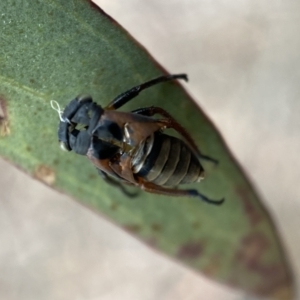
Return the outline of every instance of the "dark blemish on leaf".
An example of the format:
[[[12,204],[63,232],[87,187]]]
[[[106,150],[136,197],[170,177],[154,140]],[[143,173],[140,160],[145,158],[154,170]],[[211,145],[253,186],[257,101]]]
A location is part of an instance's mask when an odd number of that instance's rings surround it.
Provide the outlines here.
[[[94,180],[98,177],[94,174],[89,174],[88,177],[90,180]]]
[[[59,164],[59,160],[58,159],[54,159],[53,162],[53,164],[57,166]]]
[[[0,136],[5,137],[3,136],[7,136],[10,134],[10,130],[8,114],[7,106],[7,102],[2,95],[1,97],[0,95]]]
[[[152,230],[156,232],[160,232],[162,229],[162,228],[161,224],[155,223],[154,222],[151,226]]]
[[[131,225],[126,225],[124,226],[125,230],[126,230],[132,233],[136,233],[140,231],[141,227],[140,225],[134,224],[129,224]]]
[[[45,183],[50,186],[54,184],[55,180],[55,172],[49,167],[45,165],[41,165],[37,166],[34,172],[34,177],[39,180]]]
[[[248,268],[252,270],[255,269],[261,259],[261,257],[265,251],[266,251],[269,246],[269,243],[265,236],[261,233],[257,232],[242,238],[241,246],[237,254],[237,260]]]
[[[113,203],[110,205],[110,209],[113,211],[116,211],[117,210],[119,205],[115,203]]]
[[[25,148],[27,152],[31,152],[32,150],[33,149],[29,146],[25,146],[27,147]]]
[[[195,259],[199,257],[203,252],[203,244],[200,242],[192,242],[184,245],[180,248],[176,256],[182,259]]]
[[[95,78],[92,82],[93,85],[98,86],[100,85],[100,80]]]
[[[31,82],[29,83],[33,83],[31,84],[35,83],[35,80],[31,78],[29,81]]]
[[[245,214],[246,214],[251,225],[252,226],[256,226],[263,218],[261,214],[254,205],[252,199],[250,198],[247,190],[243,188],[238,188],[237,191],[237,193],[242,200],[242,202]]]
[[[152,237],[145,240],[146,245],[147,244],[151,247],[155,248],[157,245],[157,239],[154,237]]]
[[[222,265],[221,263],[221,259],[219,255],[213,255],[209,260],[208,265],[204,267],[203,271],[206,275],[210,277],[214,277],[218,272],[220,269]]]
[[[192,227],[195,229],[199,229],[201,225],[200,224],[197,220],[196,222],[192,223]]]

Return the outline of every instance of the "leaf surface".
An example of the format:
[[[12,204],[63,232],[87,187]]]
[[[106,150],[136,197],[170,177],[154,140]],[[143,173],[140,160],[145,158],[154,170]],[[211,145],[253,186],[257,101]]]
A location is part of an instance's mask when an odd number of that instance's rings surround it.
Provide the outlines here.
[[[174,116],[190,133],[203,153],[218,159],[220,163],[217,168],[204,161],[207,177],[201,184],[192,186],[213,199],[226,198],[226,202],[220,207],[209,205],[192,198],[170,198],[140,192],[137,198],[129,199],[119,190],[108,185],[99,178],[95,169],[85,157],[60,151],[57,141],[58,114],[51,109],[49,102],[53,98],[63,107],[79,93],[90,94],[96,102],[104,106],[117,95],[131,87],[166,73],[136,41],[135,41],[113,20],[89,1],[79,0],[65,1],[53,0],[49,1],[29,0],[23,1],[1,1],[0,6],[1,15],[0,82],[0,154],[30,174],[98,211],[151,246],[210,277],[253,294],[273,297],[277,299],[292,299],[292,276],[272,221],[243,173],[227,149],[219,134],[209,120],[194,103],[178,83],[164,83],[145,91],[131,103],[123,107],[125,111],[148,106],[161,106]]]

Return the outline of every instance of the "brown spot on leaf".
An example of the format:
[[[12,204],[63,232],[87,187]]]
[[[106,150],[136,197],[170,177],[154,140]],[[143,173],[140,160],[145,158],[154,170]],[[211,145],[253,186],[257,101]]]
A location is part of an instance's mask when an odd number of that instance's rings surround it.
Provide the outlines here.
[[[220,270],[221,266],[221,262],[220,257],[219,255],[213,255],[209,260],[208,265],[204,267],[203,271],[206,275],[210,277],[214,277],[216,273]]]
[[[55,181],[55,172],[49,167],[45,165],[38,165],[34,172],[34,177],[43,182],[49,185],[53,185],[53,184]]]
[[[94,180],[98,177],[94,174],[89,174],[88,177],[90,180]]]
[[[257,232],[251,235],[247,236],[242,240],[242,244],[240,249],[237,254],[237,259],[244,265],[249,269],[253,270],[257,267],[258,263],[261,259],[261,257],[268,247],[269,243],[266,238],[263,234]]]
[[[258,211],[254,204],[252,199],[250,198],[247,190],[243,188],[238,188],[237,191],[237,193],[241,199],[243,205],[244,211],[251,225],[252,226],[256,226],[263,218],[260,211]]]
[[[192,242],[184,245],[180,248],[177,254],[178,257],[182,259],[195,259],[197,258],[202,254],[203,250],[203,243],[199,242]]]
[[[155,223],[154,222],[151,226],[152,230],[156,232],[160,232],[162,229],[162,228],[161,224]]]
[[[198,221],[197,221],[193,223],[192,226],[194,229],[199,229],[201,225]]]
[[[54,165],[58,165],[59,164],[59,160],[58,159],[54,159],[53,162]]]
[[[138,233],[136,232],[140,231],[141,228],[140,225],[134,224],[128,224],[130,225],[126,225],[124,226],[125,230],[126,230],[132,233]]]
[[[154,237],[152,237],[147,239],[146,238],[145,243],[146,243],[151,247],[155,248],[157,245],[157,239]]]
[[[118,208],[118,204],[114,203],[113,202],[110,206],[110,208],[112,211],[116,211]]]
[[[6,136],[10,134],[10,129],[8,115],[7,107],[7,103],[3,96],[0,96],[0,136]]]

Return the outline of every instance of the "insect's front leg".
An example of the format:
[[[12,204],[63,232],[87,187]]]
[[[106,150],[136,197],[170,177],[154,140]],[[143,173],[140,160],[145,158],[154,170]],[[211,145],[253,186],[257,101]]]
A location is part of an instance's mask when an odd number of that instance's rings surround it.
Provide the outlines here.
[[[98,174],[101,176],[104,181],[111,185],[116,187],[122,191],[125,195],[131,198],[133,198],[137,196],[138,194],[138,192],[130,193],[132,192],[127,191],[123,185],[124,184],[132,186],[133,184],[129,182],[125,181],[120,181],[116,180],[113,178],[109,176],[103,171],[99,169],[96,170],[98,170]]]

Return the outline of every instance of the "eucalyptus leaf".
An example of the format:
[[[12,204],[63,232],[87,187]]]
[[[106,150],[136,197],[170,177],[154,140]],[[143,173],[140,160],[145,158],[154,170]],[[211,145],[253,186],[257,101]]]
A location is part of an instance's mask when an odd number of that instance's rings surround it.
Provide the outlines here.
[[[137,98],[122,108],[127,111],[153,105],[163,107],[179,121],[192,136],[202,152],[219,160],[218,167],[203,161],[207,177],[200,185],[189,185],[213,199],[226,198],[225,204],[218,207],[204,203],[194,198],[176,198],[153,195],[138,190],[138,196],[133,199],[128,198],[119,190],[102,181],[95,169],[85,157],[60,151],[57,141],[58,114],[50,107],[50,100],[55,99],[63,108],[78,94],[90,94],[96,102],[104,106],[117,95],[131,87],[166,73],[132,37],[113,20],[90,1],[76,0],[63,1],[57,0],[45,1],[27,0],[23,1],[1,1],[0,6],[0,41],[0,154],[32,176],[69,195],[104,215],[151,246],[214,279],[246,291],[252,294],[280,299],[292,299],[293,289],[292,275],[277,234],[269,215],[242,171],[226,147],[220,135],[208,119],[178,83],[170,82],[158,85],[144,92]]]

